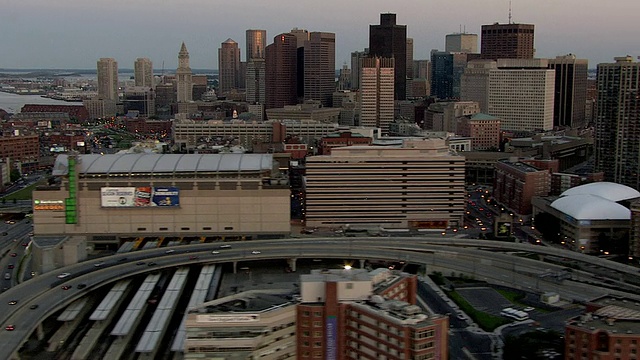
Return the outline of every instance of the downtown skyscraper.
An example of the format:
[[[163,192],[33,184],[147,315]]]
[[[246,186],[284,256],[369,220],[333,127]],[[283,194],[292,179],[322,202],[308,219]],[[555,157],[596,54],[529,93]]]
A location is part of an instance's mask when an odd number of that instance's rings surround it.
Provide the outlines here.
[[[284,107],[286,105],[295,105],[297,102],[297,40],[296,36],[290,33],[283,33],[274,37],[274,42],[266,47],[265,51],[266,57],[266,71],[265,75],[266,87],[266,104],[265,109]]]
[[[151,60],[147,58],[137,58],[134,64],[134,72],[135,86],[152,87],[154,86],[153,77],[153,66]]]
[[[640,63],[634,62],[631,56],[615,58],[616,63],[603,63],[597,65],[597,113],[595,121],[595,170],[604,173],[605,180],[629,186],[635,189],[640,189]]]
[[[115,59],[111,58],[100,58],[97,63],[98,96],[103,99],[118,101],[118,65]]]
[[[229,38],[220,45],[222,46],[218,49],[219,73],[219,81],[218,94],[225,94],[235,89],[239,88],[240,56],[240,50],[237,42]]]
[[[579,128],[587,125],[585,117],[586,100],[588,69],[588,60],[584,59],[577,59],[575,55],[558,56],[554,59],[549,59],[549,68],[555,70],[555,87],[554,126]]]
[[[370,57],[361,59],[361,74],[360,91],[361,97],[360,126],[369,127],[380,127],[382,134],[388,134],[389,125],[394,119],[394,67],[395,59],[389,58]]]
[[[513,23],[503,24],[496,23],[491,25],[482,25],[481,30],[481,54],[483,59],[490,59],[494,60],[501,59],[533,59],[535,50],[534,47],[534,25],[530,24],[517,24]]]
[[[246,31],[246,61],[248,62],[252,59],[265,59],[266,37],[266,30],[250,29]]]
[[[304,99],[320,101],[324,107],[329,107],[332,105],[332,95],[336,88],[335,83],[335,34],[326,32],[311,32],[308,40],[304,42]]]
[[[407,48],[407,29],[406,25],[400,25],[396,24],[396,14],[388,13],[380,14],[380,25],[370,25],[369,48],[369,55],[373,57],[393,58],[395,62],[394,89],[394,100],[406,100],[406,78],[407,74],[406,70]]]

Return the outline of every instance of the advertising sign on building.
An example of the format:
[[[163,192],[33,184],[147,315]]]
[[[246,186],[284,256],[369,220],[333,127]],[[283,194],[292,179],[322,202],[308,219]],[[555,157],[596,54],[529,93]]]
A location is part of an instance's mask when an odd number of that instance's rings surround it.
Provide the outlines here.
[[[511,223],[509,222],[498,222],[497,221],[496,226],[497,231],[496,236],[501,237],[507,237],[511,235]]]
[[[155,206],[168,207],[179,206],[179,189],[175,187],[158,187],[158,188],[147,186],[149,187],[131,187],[109,188],[101,188],[101,207],[144,207]]]
[[[179,189],[175,187],[166,187],[162,188],[158,187],[153,189],[153,195],[152,199],[153,205],[158,206],[179,206]]]
[[[334,314],[329,316],[327,316],[326,323],[326,360],[337,360],[337,318]]]
[[[47,211],[64,211],[65,207],[64,200],[41,200],[35,199],[33,205],[33,210],[42,211],[42,210]]]
[[[134,199],[135,195],[135,187],[121,187],[119,188],[101,188],[101,207],[134,207],[135,205]]]

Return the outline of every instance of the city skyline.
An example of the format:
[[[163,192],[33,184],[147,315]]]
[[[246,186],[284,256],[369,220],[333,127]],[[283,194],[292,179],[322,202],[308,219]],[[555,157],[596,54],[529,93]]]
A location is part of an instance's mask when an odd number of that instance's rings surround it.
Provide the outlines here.
[[[361,2],[341,3],[331,0],[316,4],[301,4],[286,0],[273,0],[267,5],[241,0],[222,6],[200,0],[192,0],[178,4],[157,4],[142,0],[127,4],[126,12],[121,9],[118,2],[100,0],[89,3],[65,0],[53,3],[34,0],[5,6],[0,17],[0,31],[13,36],[3,37],[0,44],[5,50],[0,68],[24,69],[31,68],[65,68],[94,69],[96,60],[103,57],[114,57],[122,68],[132,68],[137,57],[149,57],[156,68],[176,69],[175,49],[183,40],[190,50],[193,68],[217,69],[217,48],[227,38],[239,39],[241,49],[245,48],[244,37],[246,29],[266,29],[268,40],[295,27],[315,31],[336,32],[336,69],[349,62],[351,52],[363,50],[368,44],[369,25],[378,23],[380,13],[395,12],[399,24],[407,24],[407,36],[414,39],[415,59],[428,59],[431,49],[444,50],[445,35],[462,31],[480,35],[480,27],[494,22],[507,23],[509,18],[509,0],[495,0],[478,4],[463,0],[454,0],[437,7],[418,1],[405,2],[400,9],[378,0],[368,1],[365,8]],[[536,25],[536,57],[549,58],[570,53],[589,60],[589,67],[594,69],[596,64],[611,61],[615,56],[640,55],[640,45],[635,38],[633,17],[640,9],[640,3],[629,0],[622,0],[612,4],[602,2],[570,0],[562,2],[521,0],[512,2],[512,22]],[[282,20],[282,12],[287,13],[286,20]],[[172,21],[172,17],[189,21]],[[140,10],[149,15],[140,17]],[[241,54],[244,62],[246,54]]]

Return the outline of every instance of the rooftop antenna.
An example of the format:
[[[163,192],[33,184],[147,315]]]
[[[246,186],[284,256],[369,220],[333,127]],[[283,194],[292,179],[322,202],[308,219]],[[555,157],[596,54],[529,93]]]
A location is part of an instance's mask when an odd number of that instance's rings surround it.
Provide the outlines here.
[[[512,3],[511,0],[509,2],[509,8],[508,23],[511,24],[512,24],[512,6],[511,8]]]
[[[162,62],[162,67],[161,76],[162,82],[164,85],[165,81],[165,74],[164,63],[164,59]]]
[[[462,26],[460,23],[459,28],[459,33],[462,33]]]

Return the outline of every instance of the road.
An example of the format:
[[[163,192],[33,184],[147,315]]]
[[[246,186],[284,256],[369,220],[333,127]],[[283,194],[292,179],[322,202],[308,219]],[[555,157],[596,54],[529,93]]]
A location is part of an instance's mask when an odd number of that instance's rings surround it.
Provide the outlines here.
[[[11,324],[15,326],[15,331],[0,331],[0,342],[6,346],[0,347],[0,358],[9,359],[42,320],[94,288],[131,275],[151,271],[165,267],[172,267],[194,263],[217,263],[237,261],[240,269],[245,262],[278,258],[305,258],[376,259],[392,261],[403,261],[416,264],[426,264],[428,272],[434,269],[445,269],[467,273],[489,282],[520,287],[536,286],[540,291],[556,291],[565,298],[585,299],[608,293],[618,294],[640,300],[640,295],[610,290],[603,290],[600,286],[570,281],[561,284],[537,278],[537,274],[554,265],[516,256],[504,253],[495,253],[496,249],[536,251],[569,257],[577,261],[586,261],[598,266],[637,276],[637,269],[602,259],[556,249],[529,245],[464,239],[451,239],[419,237],[394,238],[395,242],[390,242],[388,238],[371,237],[353,238],[314,238],[249,241],[228,243],[232,248],[220,249],[220,243],[196,244],[176,247],[174,253],[166,254],[166,248],[144,250],[101,258],[102,266],[95,267],[95,260],[72,265],[55,272],[40,275],[0,294],[0,323],[4,326]],[[55,276],[66,271],[72,275],[61,280]],[[62,284],[74,286],[69,290],[60,289]],[[78,290],[76,286],[81,283],[86,284],[86,288]],[[7,305],[10,300],[18,301],[17,305]],[[210,253],[214,248],[219,254]],[[157,264],[148,267],[150,261]],[[31,310],[31,304],[39,307]],[[251,251],[260,251],[256,255]],[[142,260],[145,264],[137,265]],[[199,257],[192,260],[191,256]]]

